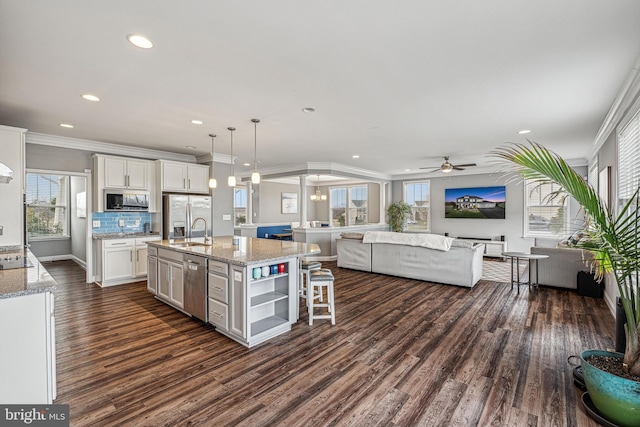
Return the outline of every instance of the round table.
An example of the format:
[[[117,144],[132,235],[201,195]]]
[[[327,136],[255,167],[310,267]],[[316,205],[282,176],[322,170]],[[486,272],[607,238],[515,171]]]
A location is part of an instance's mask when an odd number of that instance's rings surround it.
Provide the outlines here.
[[[517,290],[519,295],[519,286],[525,283],[520,282],[519,261],[520,259],[527,260],[529,264],[528,285],[529,287],[533,286],[536,290],[538,287],[538,277],[539,279],[538,262],[539,259],[545,259],[549,257],[548,255],[538,254],[532,254],[520,252],[502,252],[502,256],[510,258],[511,264],[511,289],[513,289],[514,282],[517,286]],[[532,274],[534,264],[535,266],[535,283],[532,279]],[[515,262],[517,275],[514,281],[514,261]]]

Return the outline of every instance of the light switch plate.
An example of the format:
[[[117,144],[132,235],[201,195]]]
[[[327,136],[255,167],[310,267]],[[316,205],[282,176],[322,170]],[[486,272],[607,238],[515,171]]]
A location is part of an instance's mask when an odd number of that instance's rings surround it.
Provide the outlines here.
[[[92,223],[92,227],[94,228],[98,228],[102,225],[101,224],[100,220],[93,220]]]
[[[122,219],[121,219],[119,220],[118,221],[119,227],[124,227],[125,223],[126,222]]]
[[[140,220],[135,220],[135,226],[139,226],[140,224]]]
[[[231,215],[229,214],[223,214],[223,220],[228,221],[226,220],[231,220]]]

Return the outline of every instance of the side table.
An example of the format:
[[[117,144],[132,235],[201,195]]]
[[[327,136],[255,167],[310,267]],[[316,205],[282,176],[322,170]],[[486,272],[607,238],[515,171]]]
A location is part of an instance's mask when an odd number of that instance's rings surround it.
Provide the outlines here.
[[[502,256],[509,258],[511,262],[511,290],[513,289],[513,285],[517,284],[517,292],[519,295],[519,286],[524,283],[520,281],[519,259],[527,260],[529,264],[528,285],[530,287],[538,288],[538,280],[539,276],[538,265],[538,260],[548,258],[548,255],[538,254],[532,254],[520,252],[503,252]],[[514,261],[516,265],[516,276],[514,281]],[[535,281],[532,281],[534,267],[535,265]]]

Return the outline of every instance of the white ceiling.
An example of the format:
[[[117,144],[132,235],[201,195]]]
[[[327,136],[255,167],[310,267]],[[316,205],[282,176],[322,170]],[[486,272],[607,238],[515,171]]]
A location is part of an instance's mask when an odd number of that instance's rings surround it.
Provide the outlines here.
[[[521,0],[301,1],[123,0],[101,1],[71,0],[0,0],[0,124],[27,128],[32,132],[199,155],[211,151],[210,133],[216,133],[216,153],[229,154],[229,126],[233,126],[237,173],[252,171],[242,163],[253,163],[254,118],[262,119],[257,128],[260,169],[305,162],[332,162],[393,175],[414,174],[419,167],[440,165],[442,156],[451,155],[451,162],[487,164],[486,152],[505,141],[525,141],[516,131],[531,128],[530,137],[569,158],[590,158],[594,138],[640,51],[640,0]],[[132,47],[125,38],[130,33],[144,34],[156,44],[150,51]],[[83,92],[100,96],[98,104],[81,99]],[[315,114],[303,114],[302,107],[315,107]],[[75,129],[60,128],[59,123],[72,123]],[[203,125],[191,125],[192,118],[204,121]]]

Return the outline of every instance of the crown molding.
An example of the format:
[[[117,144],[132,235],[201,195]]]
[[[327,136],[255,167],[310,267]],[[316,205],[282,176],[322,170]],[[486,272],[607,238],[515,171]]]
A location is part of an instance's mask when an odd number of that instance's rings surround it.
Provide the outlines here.
[[[220,163],[231,164],[231,156],[226,154],[214,153],[213,160],[216,163]],[[196,158],[196,162],[201,164],[208,163],[212,162],[212,157],[210,153],[209,154],[198,156]],[[235,155],[233,159],[237,158]]]
[[[593,142],[592,155],[596,154],[604,144],[612,133],[624,118],[627,113],[640,93],[640,55],[636,60],[605,118],[596,135]]]
[[[259,170],[262,179],[279,178],[306,175],[331,175],[376,181],[391,181],[392,175],[388,174],[331,162],[305,162],[307,163],[294,164],[262,169]],[[251,175],[241,175],[240,177],[244,179]]]
[[[196,156],[190,155],[182,154],[116,144],[57,136],[30,132],[26,132],[26,144],[32,144],[41,145],[107,154],[111,154],[139,158],[155,160],[160,159],[192,163],[196,163]]]

